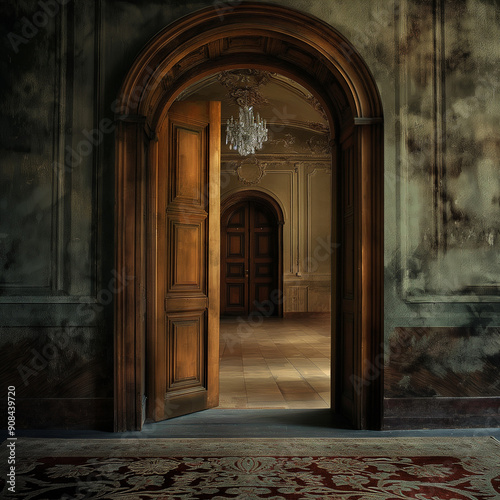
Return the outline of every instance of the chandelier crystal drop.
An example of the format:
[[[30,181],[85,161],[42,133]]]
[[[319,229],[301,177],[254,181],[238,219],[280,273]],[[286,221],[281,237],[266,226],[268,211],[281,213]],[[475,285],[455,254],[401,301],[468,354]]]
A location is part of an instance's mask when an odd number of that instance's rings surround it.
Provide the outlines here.
[[[245,105],[239,109],[239,120],[235,121],[233,117],[227,120],[226,139],[226,144],[229,144],[230,149],[237,150],[241,156],[246,156],[255,152],[263,147],[263,143],[268,140],[268,131],[266,127],[266,120],[261,120],[260,115],[257,113],[257,120],[255,120],[252,106]]]

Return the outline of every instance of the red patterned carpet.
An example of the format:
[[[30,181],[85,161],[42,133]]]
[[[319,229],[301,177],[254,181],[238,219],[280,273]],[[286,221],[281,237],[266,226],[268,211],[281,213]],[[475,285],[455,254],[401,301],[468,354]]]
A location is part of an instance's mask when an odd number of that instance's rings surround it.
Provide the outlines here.
[[[500,443],[492,438],[299,439],[234,439],[60,440],[22,439],[17,440],[16,493],[8,492],[4,473],[1,478],[2,498],[37,499],[261,499],[350,499],[354,500],[415,499],[483,500],[500,498]],[[8,461],[2,443],[2,464]]]

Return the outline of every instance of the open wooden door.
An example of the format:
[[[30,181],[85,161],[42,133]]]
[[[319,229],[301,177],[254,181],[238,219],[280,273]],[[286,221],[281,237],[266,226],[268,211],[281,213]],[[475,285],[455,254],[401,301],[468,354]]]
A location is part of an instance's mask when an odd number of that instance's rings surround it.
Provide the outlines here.
[[[157,305],[156,334],[151,347],[153,364],[149,367],[150,401],[148,408],[149,417],[157,421],[218,406],[219,390],[219,327],[220,241],[220,102],[176,102],[171,107],[158,135],[158,177],[157,224],[156,301]]]

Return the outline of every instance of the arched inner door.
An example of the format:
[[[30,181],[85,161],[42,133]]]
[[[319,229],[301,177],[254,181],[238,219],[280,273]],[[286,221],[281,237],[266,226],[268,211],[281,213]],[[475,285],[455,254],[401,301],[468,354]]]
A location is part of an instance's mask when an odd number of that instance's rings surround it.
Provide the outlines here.
[[[279,288],[279,275],[278,220],[272,209],[261,201],[250,198],[246,200],[238,202],[226,209],[222,216],[221,223],[221,314],[229,316],[246,316],[255,312],[266,316],[279,315],[278,303],[282,294]]]

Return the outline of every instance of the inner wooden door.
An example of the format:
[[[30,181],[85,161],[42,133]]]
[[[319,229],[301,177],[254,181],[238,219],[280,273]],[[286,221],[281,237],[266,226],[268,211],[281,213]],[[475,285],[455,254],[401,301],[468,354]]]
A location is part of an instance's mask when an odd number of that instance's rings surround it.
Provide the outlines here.
[[[222,216],[221,235],[221,314],[246,316],[254,312],[260,313],[266,316],[277,315],[278,309],[275,305],[275,297],[279,294],[278,266],[278,221],[271,209],[260,202],[255,200],[247,200],[235,204],[227,209]]]

